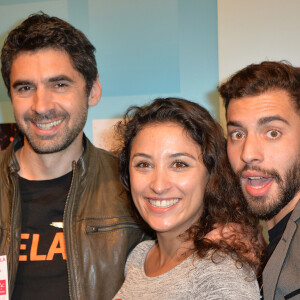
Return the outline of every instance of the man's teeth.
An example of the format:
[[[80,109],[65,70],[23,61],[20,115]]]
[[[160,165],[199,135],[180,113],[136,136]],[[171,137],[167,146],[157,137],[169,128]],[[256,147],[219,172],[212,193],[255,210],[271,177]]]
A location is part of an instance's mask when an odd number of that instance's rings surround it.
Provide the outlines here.
[[[150,204],[154,207],[162,208],[166,208],[170,207],[175,204],[179,201],[178,197],[177,199],[167,200],[154,200],[150,199],[148,200]]]
[[[257,189],[263,188],[265,186],[272,180],[272,178],[258,177],[248,177],[248,183],[252,188]]]
[[[62,120],[57,120],[59,121],[55,121],[50,123],[36,123],[35,125],[40,129],[44,130],[48,130],[55,126],[56,126],[62,122]]]
[[[256,180],[263,179],[263,177],[248,177],[248,180]]]

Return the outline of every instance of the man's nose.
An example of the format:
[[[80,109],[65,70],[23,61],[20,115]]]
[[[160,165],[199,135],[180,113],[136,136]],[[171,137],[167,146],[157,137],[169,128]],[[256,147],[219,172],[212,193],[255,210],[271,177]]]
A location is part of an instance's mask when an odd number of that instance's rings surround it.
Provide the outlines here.
[[[257,136],[253,135],[247,135],[244,142],[241,154],[241,160],[245,162],[247,164],[253,164],[261,162],[263,159],[263,148],[261,144],[261,142]]]
[[[44,114],[50,110],[54,108],[54,103],[53,103],[51,94],[46,89],[42,88],[37,88],[37,89],[33,97],[33,99],[32,110],[33,110],[39,114]]]

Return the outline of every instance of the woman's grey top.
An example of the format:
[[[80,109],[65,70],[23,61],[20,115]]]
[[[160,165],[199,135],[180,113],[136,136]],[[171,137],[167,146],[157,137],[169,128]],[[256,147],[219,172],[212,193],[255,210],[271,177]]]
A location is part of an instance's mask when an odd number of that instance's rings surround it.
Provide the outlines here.
[[[147,254],[155,242],[153,241],[144,241],[137,246],[132,252],[127,261],[125,270],[126,276],[125,281],[119,291],[113,299],[131,300],[135,299],[152,300],[160,300],[207,299],[211,300],[220,299],[235,300],[239,299],[248,300],[258,299],[260,298],[258,285],[253,272],[248,266],[242,268],[231,258],[227,256],[223,259],[220,258],[218,263],[214,263],[211,259],[199,259],[196,254],[192,255],[174,268],[164,274],[154,277],[149,277],[145,274],[144,267]]]

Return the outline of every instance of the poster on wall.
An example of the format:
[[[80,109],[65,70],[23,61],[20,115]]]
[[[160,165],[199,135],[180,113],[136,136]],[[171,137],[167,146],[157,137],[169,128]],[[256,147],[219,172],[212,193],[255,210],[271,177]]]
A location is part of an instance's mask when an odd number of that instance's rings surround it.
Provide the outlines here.
[[[18,131],[17,125],[14,123],[3,123],[5,124],[0,124],[0,151],[6,149],[8,146],[14,139]]]
[[[120,147],[120,141],[117,136],[115,132],[115,126],[121,119],[100,119],[98,120],[93,120],[93,143],[96,147],[104,149],[115,154],[117,154]]]

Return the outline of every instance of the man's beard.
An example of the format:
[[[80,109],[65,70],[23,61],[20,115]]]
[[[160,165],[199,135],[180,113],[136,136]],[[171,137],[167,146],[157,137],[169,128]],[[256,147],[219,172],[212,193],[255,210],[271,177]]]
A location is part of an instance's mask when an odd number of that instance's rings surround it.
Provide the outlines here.
[[[31,130],[24,126],[16,119],[17,124],[21,133],[25,136],[28,142],[34,151],[39,154],[47,154],[59,152],[69,147],[83,129],[87,119],[87,107],[83,108],[80,114],[75,121],[73,120],[74,125],[73,128],[68,128],[66,127],[61,130],[61,136],[57,138],[56,136],[52,137],[44,136],[37,137]],[[27,123],[31,122],[36,123],[54,120],[57,119],[63,119],[63,122],[67,122],[70,118],[69,114],[65,113],[58,113],[57,114],[55,110],[51,110],[44,114],[39,114],[35,112],[25,117],[24,119]]]
[[[237,175],[240,179],[240,182],[242,182],[242,172],[249,170],[254,170],[265,173],[265,174],[273,177],[273,179],[278,186],[278,191],[276,195],[272,196],[267,194],[263,196],[253,196],[248,193],[245,189],[242,183],[241,184],[244,195],[248,203],[248,207],[252,213],[260,218],[265,220],[269,220],[276,216],[295,196],[300,190],[300,165],[299,160],[297,164],[296,162],[290,169],[288,169],[283,179],[276,170],[266,170],[256,167],[245,166],[242,170],[238,171]]]

